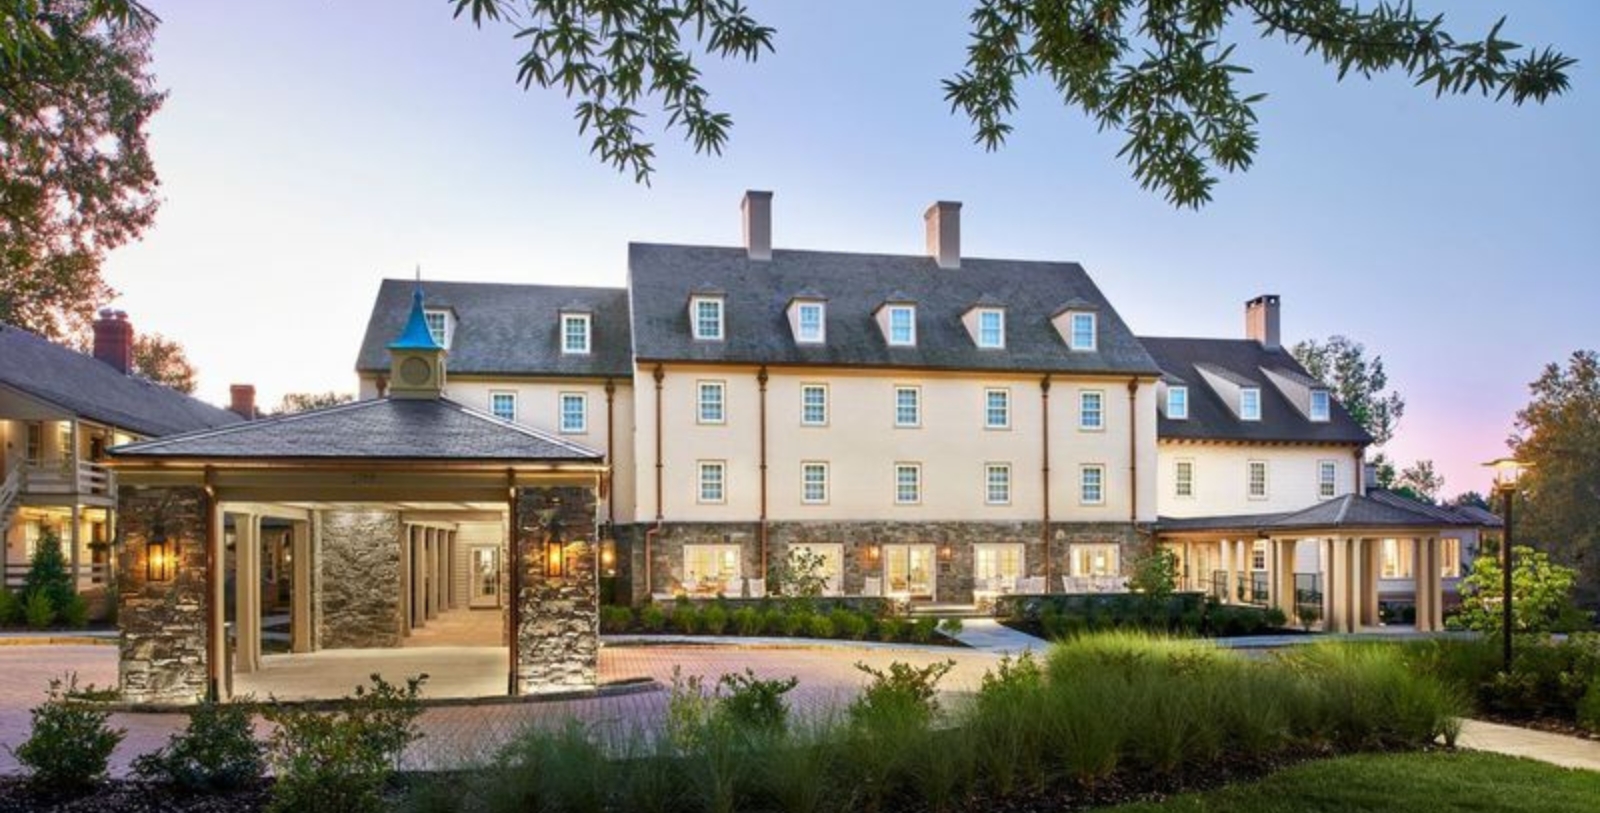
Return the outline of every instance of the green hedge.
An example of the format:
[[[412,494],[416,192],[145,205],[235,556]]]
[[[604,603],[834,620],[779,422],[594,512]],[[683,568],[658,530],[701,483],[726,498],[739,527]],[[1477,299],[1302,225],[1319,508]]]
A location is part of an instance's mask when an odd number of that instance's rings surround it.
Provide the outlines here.
[[[1600,734],[1600,633],[1575,633],[1569,636],[1527,635],[1514,638],[1513,668],[1509,674],[1503,671],[1502,640],[1497,637],[1434,639],[1407,643],[1403,648],[1407,658],[1417,669],[1447,682],[1471,698],[1479,712],[1514,720],[1552,719]]]
[[[804,637],[819,639],[928,643],[936,640],[937,619],[926,617],[915,619],[900,618],[889,613],[890,603],[877,600],[719,600],[699,602],[681,599],[666,605],[649,603],[636,608],[625,606],[601,606],[600,625],[603,634],[625,634],[629,633],[734,636]]]
[[[1222,637],[1245,636],[1281,630],[1288,624],[1285,615],[1276,608],[1221,604],[1201,593],[1180,593],[1159,600],[1137,594],[1077,594],[1006,596],[996,600],[995,614],[1012,624],[1038,633],[1051,640],[1072,638],[1088,633],[1116,630],[1128,630]]]

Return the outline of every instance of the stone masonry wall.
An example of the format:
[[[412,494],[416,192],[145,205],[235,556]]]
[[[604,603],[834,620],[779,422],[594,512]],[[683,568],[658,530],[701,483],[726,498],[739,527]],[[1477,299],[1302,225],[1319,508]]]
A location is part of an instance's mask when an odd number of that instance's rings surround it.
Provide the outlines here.
[[[321,543],[315,563],[318,573],[314,578],[317,590],[319,648],[381,648],[401,645],[401,569],[400,516],[396,511],[339,508],[321,511]]]
[[[210,507],[203,489],[197,486],[143,487],[124,485],[118,490],[121,588],[119,596],[119,682],[123,701],[135,703],[194,703],[206,696],[208,685],[206,662],[206,514]],[[167,535],[169,550],[176,556],[173,580],[149,582],[147,578],[148,539],[158,527]]]
[[[517,678],[519,693],[534,694],[594,688],[598,685],[599,617],[598,549],[596,533],[596,494],[592,488],[566,487],[562,488],[527,488],[519,491],[516,535],[521,556],[513,554],[512,561],[521,564],[519,607]],[[563,559],[561,575],[549,575],[546,542],[551,539],[561,542]]]

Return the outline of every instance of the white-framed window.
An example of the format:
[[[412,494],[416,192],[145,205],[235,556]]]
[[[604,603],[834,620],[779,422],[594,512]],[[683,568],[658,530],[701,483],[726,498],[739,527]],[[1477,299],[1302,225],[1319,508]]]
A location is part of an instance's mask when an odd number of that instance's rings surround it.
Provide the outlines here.
[[[1105,500],[1105,466],[1098,464],[1087,464],[1080,467],[1080,503],[1086,505],[1102,505]]]
[[[921,502],[922,470],[921,463],[896,463],[894,468],[895,474],[895,503],[901,505],[913,505]]]
[[[683,549],[684,560],[683,581],[685,589],[696,591],[705,586],[713,587],[719,592],[725,592],[724,587],[729,581],[740,578],[742,574],[741,549],[739,545],[719,544],[684,544]]]
[[[828,422],[828,389],[826,384],[801,384],[801,424],[805,426],[826,426]]]
[[[584,313],[568,313],[561,316],[562,332],[562,353],[567,354],[589,354],[591,346],[591,315]]]
[[[1011,465],[1007,463],[987,463],[985,467],[985,503],[989,505],[1009,505],[1011,501]]]
[[[829,467],[826,462],[816,461],[806,461],[801,464],[801,499],[804,504],[826,504],[828,500]]]
[[[1252,542],[1250,566],[1252,571],[1260,572],[1267,570],[1267,561],[1269,546],[1268,540],[1256,540]]]
[[[427,327],[434,343],[441,347],[449,348],[450,324],[449,311],[443,310],[425,309],[424,316]]]
[[[587,433],[587,396],[582,393],[568,393],[560,393],[560,430],[564,433]]]
[[[796,311],[797,341],[803,343],[823,343],[825,339],[825,305],[820,302],[802,302],[797,304]]]
[[[1246,387],[1240,389],[1240,419],[1246,421],[1259,421],[1261,417],[1261,404],[1259,387]]]
[[[724,322],[724,300],[719,297],[703,296],[691,298],[692,329],[694,340],[721,341],[725,337]]]
[[[915,386],[896,386],[894,392],[895,426],[903,428],[912,428],[921,426],[920,398],[920,388]]]
[[[1071,575],[1075,577],[1104,577],[1120,575],[1120,547],[1113,543],[1079,543],[1070,545],[1070,554]]]
[[[1411,540],[1383,539],[1381,550],[1381,567],[1380,578],[1393,579],[1407,579],[1413,577],[1414,569],[1413,549]]]
[[[496,417],[507,422],[515,422],[517,414],[517,393],[509,391],[492,391],[490,395],[490,412]]]
[[[1175,465],[1174,490],[1175,496],[1182,498],[1194,497],[1194,462],[1190,460],[1176,460]]]
[[[1017,580],[1025,576],[1024,559],[1024,545],[1015,543],[979,543],[973,545],[974,565],[973,573],[975,582],[979,589],[998,580],[1002,583],[1001,589],[1011,590],[1015,585]]]
[[[987,349],[1000,349],[1005,347],[1005,311],[997,308],[988,308],[977,311],[978,337],[978,346]]]
[[[1097,346],[1097,315],[1092,312],[1076,312],[1070,314],[1070,349],[1076,351],[1094,351]]]
[[[1326,422],[1330,420],[1331,404],[1331,397],[1329,391],[1324,389],[1313,389],[1310,394],[1310,420],[1316,422]]]
[[[1080,404],[1079,415],[1079,428],[1083,431],[1101,431],[1104,427],[1104,393],[1100,391],[1086,390],[1079,393]]]
[[[725,399],[726,395],[725,382],[719,381],[698,381],[697,386],[697,423],[704,424],[722,424],[726,422],[726,406]]]
[[[1337,479],[1338,469],[1336,461],[1330,460],[1323,460],[1318,462],[1318,497],[1322,499],[1330,499],[1337,496]]]
[[[985,390],[985,429],[1010,429],[1010,390],[1001,388],[990,388]]]
[[[842,591],[843,555],[843,545],[836,543],[816,543],[812,544],[793,544],[787,547],[790,553],[798,551],[806,552],[821,560],[816,573],[824,582],[823,589],[825,595],[839,595]]]
[[[1188,391],[1187,386],[1169,386],[1167,392],[1167,418],[1174,420],[1186,420],[1189,414]]]
[[[915,307],[910,305],[891,305],[888,309],[889,338],[888,343],[893,346],[914,346],[916,342]]]
[[[722,461],[698,461],[698,467],[697,502],[707,504],[720,504],[726,502],[726,463]]]
[[[1461,553],[1461,540],[1457,538],[1441,538],[1440,543],[1440,577],[1448,579],[1459,578],[1462,572]]]
[[[1266,499],[1268,495],[1268,467],[1266,461],[1252,460],[1247,462],[1247,496],[1251,499]]]

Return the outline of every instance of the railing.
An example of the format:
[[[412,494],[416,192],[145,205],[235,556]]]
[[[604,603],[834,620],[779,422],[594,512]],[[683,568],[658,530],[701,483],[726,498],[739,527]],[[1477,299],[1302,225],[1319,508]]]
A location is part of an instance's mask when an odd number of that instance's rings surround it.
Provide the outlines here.
[[[109,584],[111,573],[111,563],[86,563],[79,564],[76,582],[78,589]],[[25,562],[7,562],[4,568],[4,587],[14,592],[23,586],[31,564]],[[70,579],[71,567],[69,563],[66,567]]]
[[[1231,595],[1233,601],[1252,604],[1263,605],[1270,603],[1270,589],[1268,573],[1264,571],[1251,571],[1243,574],[1243,578],[1234,578],[1235,574],[1222,570],[1212,571],[1210,595],[1220,601],[1228,601]]]
[[[22,465],[19,460],[7,470],[3,481],[0,481],[0,540],[4,539],[4,532],[8,529],[9,521],[14,510],[17,498],[20,494],[23,475]]]
[[[30,462],[19,467],[20,481],[18,485],[20,492],[34,494],[112,496],[115,492],[114,474],[105,467],[91,462],[58,460],[59,461]]]

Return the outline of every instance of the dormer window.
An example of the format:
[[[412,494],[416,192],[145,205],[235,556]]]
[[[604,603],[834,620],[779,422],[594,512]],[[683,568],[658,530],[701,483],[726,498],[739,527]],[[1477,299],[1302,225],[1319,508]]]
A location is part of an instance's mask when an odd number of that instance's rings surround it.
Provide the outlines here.
[[[1167,418],[1174,420],[1186,420],[1188,416],[1188,386],[1169,386],[1167,392]]]
[[[566,313],[561,315],[562,335],[562,353],[567,354],[586,354],[590,352],[591,344],[591,315],[586,313]]]
[[[888,343],[892,346],[914,346],[916,342],[915,317],[915,307],[910,305],[891,305],[888,309]]]
[[[825,342],[825,304],[820,302],[798,302],[795,311],[796,316],[795,329],[797,342],[802,343],[819,344]]]
[[[1000,349],[1005,347],[1005,312],[997,308],[984,308],[977,312],[978,327],[977,334],[979,347],[987,349]]]
[[[1240,401],[1239,416],[1242,421],[1259,421],[1261,417],[1260,389],[1256,387],[1240,388]]]
[[[1097,318],[1094,312],[1075,312],[1070,314],[1070,349],[1076,351],[1094,351],[1097,346]]]
[[[433,340],[439,347],[448,348],[452,337],[451,315],[449,311],[441,309],[429,309],[423,314],[430,334]]]
[[[691,320],[694,339],[706,341],[720,341],[724,339],[724,301],[721,297],[698,296],[691,298]]]
[[[1309,416],[1311,421],[1318,422],[1326,422],[1330,420],[1331,402],[1329,391],[1324,389],[1313,389],[1310,394],[1310,403]]]

